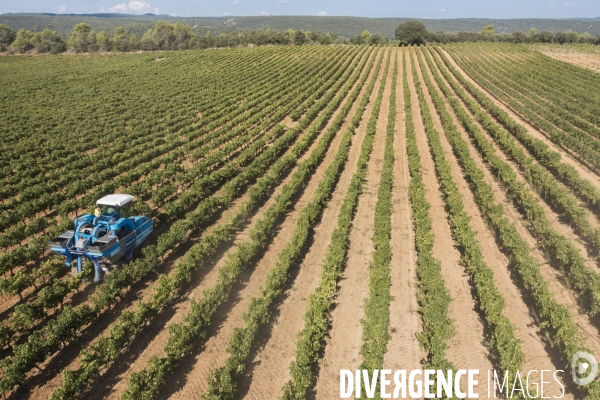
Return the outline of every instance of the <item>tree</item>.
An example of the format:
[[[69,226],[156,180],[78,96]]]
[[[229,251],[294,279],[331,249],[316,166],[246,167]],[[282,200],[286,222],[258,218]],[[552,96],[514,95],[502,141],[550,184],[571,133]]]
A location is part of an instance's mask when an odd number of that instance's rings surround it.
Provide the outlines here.
[[[368,30],[364,30],[361,34],[360,36],[361,38],[361,42],[368,45],[370,40],[371,36],[370,32]]]
[[[170,24],[166,23],[162,21],[158,21],[155,26],[153,36],[157,45],[159,49],[164,50],[175,50],[176,46],[177,39],[174,32],[174,26]]]
[[[535,41],[543,43],[550,43],[553,41],[554,37],[554,33],[548,30],[544,30],[540,32],[535,34],[534,39],[535,37]]]
[[[57,32],[50,30],[46,29],[41,32],[35,33],[30,41],[35,48],[38,53],[46,53],[57,54],[66,51],[67,47],[65,42]]]
[[[120,26],[115,28],[112,40],[114,50],[122,52],[125,52],[129,50],[129,40],[127,36],[124,28]]]
[[[69,47],[70,47],[77,53],[83,52],[87,52],[89,43],[88,40],[88,36],[92,28],[86,23],[78,23],[74,28],[73,32],[69,37],[67,42]]]
[[[328,45],[332,44],[332,38],[330,34],[329,33],[320,34],[318,40],[321,45]]]
[[[141,50],[150,51],[157,50],[158,47],[154,39],[154,31],[153,29],[149,29],[148,31],[144,33],[144,34],[140,40],[139,45]]]
[[[520,31],[516,31],[511,34],[511,41],[515,43],[527,43],[529,40],[529,38],[524,32]]]
[[[111,40],[108,34],[104,31],[99,31],[96,35],[96,43],[100,51],[109,51],[112,49],[112,45]]]
[[[371,45],[382,45],[388,43],[388,39],[377,33],[370,35],[369,41],[368,44]]]
[[[297,45],[302,45],[306,43],[307,41],[306,37],[304,33],[300,31],[296,31],[294,37],[294,44]]]
[[[96,52],[100,49],[97,43],[97,32],[94,30],[92,30],[88,33],[87,38],[87,51],[90,52]]]
[[[174,24],[173,28],[173,32],[177,49],[184,49],[188,48],[188,43],[194,34],[191,27],[188,25],[184,25],[179,21]],[[228,42],[225,40],[226,44]]]
[[[12,44],[16,37],[16,32],[12,29],[4,24],[0,24],[0,51]]]
[[[31,40],[34,34],[30,31],[22,29],[17,32],[15,39],[12,44],[12,47],[16,49],[19,53],[24,53],[34,47],[32,43],[31,44]]]
[[[409,45],[414,44],[425,44],[429,35],[427,30],[424,24],[418,21],[413,20],[405,22],[399,25],[396,29],[395,35],[397,40],[399,40],[401,44]]]
[[[494,26],[492,25],[488,25],[483,28],[482,28],[481,32],[483,35],[492,36],[495,34]]]
[[[538,30],[534,27],[533,27],[531,28],[530,28],[529,32],[530,36],[534,37],[536,35],[537,31]]]

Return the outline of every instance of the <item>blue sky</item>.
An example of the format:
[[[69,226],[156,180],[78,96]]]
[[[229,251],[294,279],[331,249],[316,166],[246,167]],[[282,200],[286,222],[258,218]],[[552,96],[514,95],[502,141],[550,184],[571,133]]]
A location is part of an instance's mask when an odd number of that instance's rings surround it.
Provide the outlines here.
[[[0,0],[0,13],[17,12],[91,13],[102,12],[114,12],[134,14],[150,13],[183,16],[227,16],[274,15],[342,15],[372,17],[452,18],[468,17],[487,18],[555,18],[600,17],[600,0],[434,0],[430,1],[356,0],[339,1],[295,0],[231,0],[223,1],[205,0],[201,1],[183,0],[78,0]]]

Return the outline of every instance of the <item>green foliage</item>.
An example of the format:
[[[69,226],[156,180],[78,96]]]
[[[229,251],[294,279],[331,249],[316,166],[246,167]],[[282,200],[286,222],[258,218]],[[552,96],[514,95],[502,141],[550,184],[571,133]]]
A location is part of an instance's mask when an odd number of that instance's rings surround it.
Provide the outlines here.
[[[390,337],[388,333],[391,277],[390,263],[392,258],[392,254],[390,241],[391,237],[392,190],[394,159],[394,145],[396,110],[396,87],[398,71],[396,50],[388,53],[388,57],[378,93],[373,109],[371,118],[367,125],[367,132],[374,136],[377,129],[377,122],[390,63],[390,55],[394,54],[394,65],[391,84],[392,88],[389,99],[389,110],[386,128],[384,156],[382,169],[375,207],[373,243],[374,252],[369,268],[369,295],[365,302],[365,315],[361,322],[363,330],[361,352],[363,359],[360,369],[367,369],[371,375],[375,369],[383,368],[383,359]],[[377,384],[376,393],[380,392]]]
[[[415,244],[417,256],[417,277],[419,281],[419,288],[418,297],[420,305],[419,312],[422,318],[423,330],[416,336],[427,353],[426,367],[433,369],[454,369],[453,365],[445,358],[445,353],[449,346],[448,342],[455,334],[455,329],[448,313],[451,298],[441,273],[441,262],[434,257],[433,252],[434,235],[432,231],[432,224],[428,212],[430,206],[425,197],[425,188],[420,170],[421,166],[412,114],[411,96],[408,82],[407,61],[407,52],[403,50],[403,80],[406,139],[409,171],[411,178],[409,186],[409,196],[411,204],[413,222],[415,230]]]
[[[37,53],[46,53],[57,54],[63,52],[67,50],[66,44],[57,32],[46,29],[46,30],[34,34],[30,41]]]
[[[189,207],[187,202],[193,198],[199,199],[229,180],[226,190],[220,196],[208,198],[198,206],[198,210],[187,215],[190,230],[199,229],[220,210],[215,204],[227,205],[231,203],[244,187],[258,177],[270,163],[275,161],[297,136],[300,130],[306,128],[308,122],[317,116],[317,111],[328,105],[339,88],[338,78],[346,73],[350,74],[351,59],[360,51],[356,48],[333,48],[334,57],[316,57],[319,53],[318,48],[306,49],[306,53],[312,56],[302,58],[303,62],[286,69],[287,74],[276,80],[268,79],[269,85],[260,80],[254,83],[255,76],[242,77],[268,91],[253,93],[253,87],[247,87],[242,91],[232,88],[228,95],[247,96],[248,110],[267,102],[269,107],[261,107],[261,112],[256,113],[256,120],[235,131],[239,134],[249,128],[256,129],[255,141],[250,144],[249,137],[241,136],[242,141],[235,146],[242,146],[243,151],[235,159],[229,160],[227,154],[216,152],[217,156],[211,163],[222,163],[223,168],[214,171],[207,175],[192,168],[189,172],[198,181],[174,204],[180,203],[172,210],[178,210],[179,215]],[[94,307],[82,306],[75,315],[67,307],[56,317],[70,327],[69,333],[73,338],[88,321],[120,300],[121,296],[129,290],[130,285],[147,275],[156,267],[160,255],[171,250],[172,246],[163,247],[160,254],[153,245],[143,250],[144,258],[129,264],[126,268],[113,271],[97,289],[96,294],[91,300]],[[242,114],[232,120],[230,110],[242,110],[234,99],[214,115],[215,121],[202,127],[180,131],[181,127],[177,126],[177,141],[169,140],[167,149],[184,148],[184,143],[179,139],[184,133],[199,135],[196,141],[185,141],[185,148],[194,151],[194,144],[199,146],[210,138],[216,140],[213,145],[218,147],[222,136],[220,128],[229,132],[230,126],[238,125],[240,119],[248,117]],[[242,208],[238,217],[219,230],[198,248],[199,252],[190,252],[190,260],[182,264],[167,286],[160,287],[169,288],[172,282],[182,285],[188,281],[192,269],[199,265],[196,258],[204,251],[208,253],[224,240],[228,240],[253,207]],[[8,366],[19,364],[20,368],[29,369],[59,348],[62,342],[46,336],[46,327],[33,332],[29,326],[30,337],[35,337],[37,342],[42,338],[47,338],[43,343],[45,350],[41,352],[22,353],[23,358],[6,361]],[[303,101],[313,106],[303,112],[307,117],[299,121],[298,128],[287,131],[280,125],[273,126],[272,118],[281,119],[295,107],[300,107]],[[285,174],[293,165],[293,158],[287,157],[278,162],[275,175],[271,175],[263,184],[261,191],[256,191],[252,205],[266,200],[265,194],[271,189],[279,174]],[[175,245],[188,239],[178,231],[182,224],[177,224],[159,239],[159,244],[172,242],[167,237],[173,237]],[[151,153],[153,162],[172,164],[178,154],[183,155],[182,150],[154,160],[155,152]],[[22,375],[17,375],[4,381],[0,380],[0,384],[9,386],[21,383]],[[299,149],[307,149],[316,134],[316,130],[299,143]],[[327,64],[322,64],[328,74],[316,76],[318,69],[310,66],[326,60]],[[265,60],[257,50],[246,52],[247,56],[257,60]],[[139,311],[148,317],[154,315],[157,309],[145,307],[149,311]],[[257,138],[257,134],[270,127],[274,127],[267,136]],[[278,64],[270,60],[267,69],[279,70]],[[229,84],[244,85],[237,77],[232,77]],[[320,127],[329,116],[325,115],[317,119]],[[224,151],[237,153],[237,149],[225,146]],[[140,171],[135,172],[135,168],[131,171],[134,183]],[[279,62],[284,62],[289,59],[284,51]],[[150,166],[142,164],[137,167],[144,171]],[[98,375],[91,374],[83,379],[95,379]],[[315,79],[306,81],[307,73],[312,75]],[[77,287],[66,280],[71,290]],[[241,170],[245,167],[237,180],[233,179]],[[210,99],[215,104],[219,104],[220,99]],[[203,137],[204,129],[212,133]],[[95,190],[90,196],[97,198],[98,194]],[[280,87],[284,81],[286,89],[282,91]],[[164,305],[159,301],[153,303],[160,307]],[[279,52],[273,49],[265,49],[266,52]],[[170,174],[172,167],[163,170]],[[47,179],[44,186],[51,188]],[[162,296],[166,301],[170,301],[169,296]],[[211,57],[223,57],[213,53]],[[52,229],[65,230],[61,226]],[[340,63],[340,58],[345,59],[345,63]],[[188,117],[182,114],[188,124]],[[111,185],[115,183],[110,181],[105,183]],[[224,60],[231,60],[229,55]],[[10,332],[9,327],[3,331]],[[239,71],[243,75],[248,72]],[[263,117],[271,114],[271,118]],[[157,168],[150,165],[151,170]],[[304,68],[306,73],[300,73]],[[302,152],[293,154],[299,156]],[[281,140],[274,140],[281,136]]]
[[[0,46],[8,47],[15,39],[16,37],[16,32],[12,29],[6,25],[2,24],[0,24]]]
[[[75,24],[73,31],[69,37],[67,43],[69,47],[73,49],[75,53],[88,52],[90,44],[95,44],[95,34],[87,23],[82,23]]]
[[[335,158],[329,165],[319,183],[313,198],[301,211],[292,237],[281,252],[274,268],[269,271],[265,284],[258,297],[252,298],[247,312],[244,316],[245,326],[233,332],[227,352],[231,355],[226,362],[224,367],[212,370],[209,379],[207,392],[203,396],[207,399],[214,399],[233,398],[237,393],[237,380],[244,371],[244,367],[260,326],[269,321],[274,302],[282,293],[285,285],[290,279],[290,270],[300,262],[305,251],[307,242],[311,233],[318,222],[324,209],[330,200],[349,153],[352,138],[354,130],[350,129],[344,133]],[[325,134],[325,137],[336,134],[352,106],[352,101],[346,103],[342,112]],[[352,100],[356,99],[361,88],[361,84],[353,90]],[[362,68],[358,68],[354,75],[356,79]]]
[[[22,29],[17,32],[14,40],[12,43],[12,47],[20,53],[24,53],[35,46],[31,43],[34,35],[31,31],[27,31]]]
[[[494,26],[492,25],[486,25],[486,26],[482,28],[481,33],[484,35],[488,35],[490,36],[495,34]]]
[[[427,29],[423,23],[415,20],[411,20],[401,24],[396,28],[395,33],[395,37],[401,44],[406,45],[419,45],[427,43],[429,33],[428,33]]]
[[[470,126],[469,132],[473,135],[479,151],[495,173],[502,186],[529,223],[528,227],[533,235],[538,238],[541,246],[550,258],[564,275],[566,281],[579,295],[583,301],[583,306],[590,314],[595,315],[600,312],[600,276],[586,265],[585,261],[578,248],[567,238],[553,228],[537,200],[516,177],[510,166],[498,157],[488,140],[477,134],[477,130]],[[514,157],[518,158],[523,166],[531,176],[531,180],[558,211],[567,215],[597,250],[600,248],[599,232],[593,228],[587,219],[587,214],[566,191],[561,189],[553,179],[542,170],[533,166],[524,166],[527,161],[522,153],[513,152]],[[588,141],[588,148],[593,145]],[[489,129],[490,123],[484,125]],[[503,125],[508,125],[505,121]]]

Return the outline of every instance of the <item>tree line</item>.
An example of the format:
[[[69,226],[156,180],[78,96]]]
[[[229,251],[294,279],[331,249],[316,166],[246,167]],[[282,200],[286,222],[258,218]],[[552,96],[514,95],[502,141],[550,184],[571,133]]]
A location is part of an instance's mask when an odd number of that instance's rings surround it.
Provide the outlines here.
[[[66,40],[58,33],[48,29],[36,33],[22,29],[16,32],[8,26],[0,24],[0,51],[12,53],[25,53],[29,52],[58,54],[70,50],[76,53],[89,52],[105,52],[114,51],[119,52],[138,51],[203,49],[218,47],[228,47],[272,45],[303,45],[316,44],[321,45],[353,43],[371,45],[384,44],[389,40],[378,34],[371,34],[367,31],[348,41],[334,34],[305,31],[296,31],[292,29],[281,31],[271,29],[224,33],[213,35],[209,32],[205,35],[198,35],[192,27],[178,22],[171,24],[160,21],[138,38],[135,33],[129,34],[123,26],[116,27],[112,35],[103,30],[95,31],[86,23],[78,23]]]
[[[593,36],[588,33],[579,34],[579,33],[569,30],[562,32],[554,32],[547,30],[543,30],[539,32],[533,27],[526,33],[519,30],[509,34],[497,34],[494,29],[494,25],[488,25],[478,32],[464,32],[448,33],[443,31],[429,32],[426,28],[424,24],[418,21],[407,21],[397,27],[395,34],[396,38],[401,45],[420,44],[424,44],[428,42],[441,43],[476,42],[489,42],[530,43],[544,43],[567,44],[582,43],[600,45],[600,35]]]

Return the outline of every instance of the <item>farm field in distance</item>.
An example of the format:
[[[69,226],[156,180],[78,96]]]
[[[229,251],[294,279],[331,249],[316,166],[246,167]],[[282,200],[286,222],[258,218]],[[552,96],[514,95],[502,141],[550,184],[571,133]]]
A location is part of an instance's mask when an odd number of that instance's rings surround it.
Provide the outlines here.
[[[600,399],[599,380],[577,387],[571,376],[572,357],[581,350],[600,358],[600,74],[514,44],[459,44],[419,47],[296,46],[127,54],[0,57],[0,228],[0,390],[6,399],[96,399],[339,398],[341,370],[479,369],[478,398],[488,398],[488,371],[508,371],[511,385],[518,371],[532,371],[529,383],[542,381],[541,370],[564,370],[543,394],[570,399]],[[70,228],[76,215],[92,212],[94,201],[113,192],[136,195],[133,212],[151,217],[155,230],[132,261],[118,263],[95,285],[88,265],[79,276],[48,250],[48,241]]]

